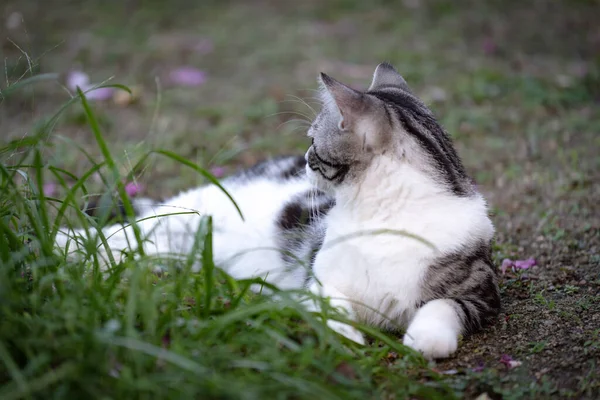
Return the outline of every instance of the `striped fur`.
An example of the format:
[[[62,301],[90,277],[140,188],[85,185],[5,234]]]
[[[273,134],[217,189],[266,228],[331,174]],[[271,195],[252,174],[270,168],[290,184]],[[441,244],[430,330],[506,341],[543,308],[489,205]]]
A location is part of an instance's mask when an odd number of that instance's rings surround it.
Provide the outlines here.
[[[336,298],[335,305],[347,311],[352,318],[387,329],[406,328],[404,343],[420,351],[429,358],[445,357],[456,351],[458,335],[474,333],[495,319],[500,309],[500,300],[495,270],[490,255],[493,227],[488,217],[486,204],[468,176],[450,138],[427,107],[411,92],[404,80],[388,63],[377,67],[372,84],[366,92],[359,92],[325,75],[321,75],[323,108],[308,133],[314,142],[306,154],[308,175],[319,188],[332,195],[336,202],[324,219],[327,226],[322,249],[315,258],[314,273],[320,283],[312,283],[311,290]],[[325,252],[328,245],[344,235],[369,228],[407,231],[427,241],[433,246],[427,249],[412,238],[366,238]],[[333,328],[356,341],[362,341],[361,335],[350,327],[334,323]],[[360,302],[371,308],[360,307]]]

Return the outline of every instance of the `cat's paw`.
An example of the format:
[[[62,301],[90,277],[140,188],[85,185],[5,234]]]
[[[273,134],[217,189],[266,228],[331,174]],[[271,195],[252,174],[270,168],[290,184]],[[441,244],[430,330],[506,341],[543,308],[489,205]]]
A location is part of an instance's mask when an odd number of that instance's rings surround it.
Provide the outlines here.
[[[425,358],[430,359],[446,358],[453,354],[458,349],[458,336],[453,330],[445,327],[437,326],[419,326],[415,327],[409,327],[404,337],[403,341],[404,345],[412,348],[422,353]]]
[[[365,345],[365,341],[363,336],[361,332],[351,326],[347,324],[336,321],[328,320],[327,324],[331,329],[343,336],[361,345]]]

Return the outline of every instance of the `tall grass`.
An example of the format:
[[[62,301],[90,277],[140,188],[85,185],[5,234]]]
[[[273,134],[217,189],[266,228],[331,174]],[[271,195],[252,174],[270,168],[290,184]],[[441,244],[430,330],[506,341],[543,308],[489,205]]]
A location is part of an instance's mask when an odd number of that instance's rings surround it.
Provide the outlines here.
[[[0,388],[0,399],[37,398],[236,398],[317,398],[322,399],[408,398],[447,399],[456,396],[421,357],[400,345],[398,339],[364,327],[358,327],[372,336],[370,345],[363,347],[343,339],[326,327],[326,318],[344,319],[323,300],[323,311],[318,314],[309,313],[287,293],[277,292],[276,302],[271,296],[253,294],[249,289],[252,284],[267,285],[259,280],[234,280],[214,265],[212,254],[212,220],[208,217],[201,221],[192,253],[184,260],[160,260],[166,267],[161,274],[153,273],[157,260],[143,254],[141,245],[122,261],[110,254],[111,269],[101,273],[95,242],[86,243],[80,261],[70,261],[53,247],[58,228],[76,221],[81,228],[100,233],[106,218],[93,219],[80,210],[81,198],[86,198],[89,177],[100,172],[107,183],[107,191],[116,190],[133,222],[133,209],[123,186],[123,179],[84,93],[80,93],[29,137],[6,145],[0,151]],[[83,107],[102,157],[79,176],[52,166],[45,161],[47,140],[65,108],[78,104]],[[63,186],[65,196],[61,199],[46,197],[42,188],[48,176]],[[208,172],[171,152],[160,150],[161,154],[193,168],[214,184],[219,184]],[[193,262],[201,262],[200,272],[192,271]],[[140,231],[136,229],[136,241],[143,241]],[[67,179],[76,182],[69,187]]]

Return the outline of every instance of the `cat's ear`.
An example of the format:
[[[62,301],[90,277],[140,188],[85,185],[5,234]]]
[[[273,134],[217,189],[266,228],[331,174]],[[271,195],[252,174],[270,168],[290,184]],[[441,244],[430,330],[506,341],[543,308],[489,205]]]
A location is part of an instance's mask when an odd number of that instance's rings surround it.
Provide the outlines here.
[[[364,107],[364,98],[363,94],[351,88],[321,72],[320,79],[323,89],[322,93],[326,103],[330,101],[334,102],[341,115],[341,116],[338,126],[341,130],[348,130],[348,129],[352,122],[353,116],[357,115]]]
[[[396,87],[406,91],[411,91],[408,85],[404,79],[390,63],[384,62],[377,66],[374,73],[372,82],[368,90],[368,91],[372,91],[379,90],[386,87]]]

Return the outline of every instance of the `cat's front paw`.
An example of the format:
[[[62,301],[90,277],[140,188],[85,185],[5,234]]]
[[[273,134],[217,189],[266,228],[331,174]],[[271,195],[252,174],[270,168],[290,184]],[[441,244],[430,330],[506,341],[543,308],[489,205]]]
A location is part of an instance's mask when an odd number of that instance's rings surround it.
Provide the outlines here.
[[[328,320],[327,324],[330,328],[336,332],[357,343],[365,346],[365,341],[363,336],[360,331],[351,326],[347,324],[336,321]]]
[[[404,345],[412,348],[422,353],[425,358],[430,359],[446,358],[453,354],[458,349],[458,338],[455,332],[451,329],[438,326],[434,327],[430,327],[420,326],[422,327],[409,328],[406,333],[403,340]]]

